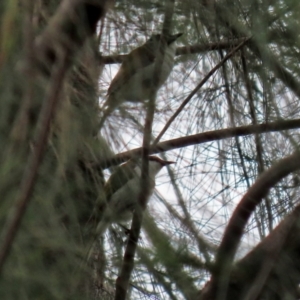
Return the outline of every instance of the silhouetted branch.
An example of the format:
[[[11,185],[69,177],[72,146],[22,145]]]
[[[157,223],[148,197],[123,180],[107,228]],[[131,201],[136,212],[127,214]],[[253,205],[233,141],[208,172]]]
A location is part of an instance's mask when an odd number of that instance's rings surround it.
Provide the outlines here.
[[[233,40],[218,42],[203,44],[198,44],[190,46],[178,47],[176,50],[176,56],[183,55],[192,54],[196,54],[209,51],[213,51],[223,49],[232,49],[232,48],[237,46],[245,40],[246,39],[233,39]],[[104,64],[107,64],[122,63],[125,58],[128,55],[124,55],[102,56],[100,61]]]
[[[235,48],[226,55],[215,67],[211,69],[208,73],[195,88],[189,95],[182,103],[180,106],[168,121],[157,137],[153,143],[154,145],[158,143],[161,138],[170,126],[171,124],[184,108],[192,98],[198,91],[208,80],[220,67],[240,49],[241,49],[250,38],[246,39],[242,42]]]
[[[295,153],[279,161],[261,175],[248,191],[239,203],[232,216],[226,229],[220,246],[216,258],[215,268],[207,294],[203,299],[226,299],[226,295],[232,266],[233,259],[239,243],[244,231],[244,228],[255,208],[267,194],[272,187],[289,174],[299,169],[300,167],[300,152],[295,152]]]
[[[227,299],[245,299],[246,293],[250,299],[259,294],[263,294],[272,299],[285,299],[281,292],[288,292],[290,296],[297,294],[297,289],[300,278],[300,262],[298,253],[300,248],[300,224],[299,220],[300,214],[300,205],[298,205],[276,228],[242,259],[235,263],[230,275],[227,295]],[[206,292],[210,285],[210,283],[203,290],[203,296],[207,297]],[[278,288],[273,289],[274,285]],[[298,299],[296,297],[291,299]]]
[[[150,145],[152,134],[152,127],[155,110],[155,103],[157,91],[155,87],[159,84],[162,71],[162,67],[164,59],[164,53],[163,55],[159,55],[155,62],[154,71],[155,76],[151,81],[151,90],[149,101],[147,105],[147,110],[144,131],[143,145],[142,158],[140,191],[138,199],[139,209],[134,210],[131,229],[129,234],[127,246],[125,251],[123,263],[120,274],[117,279],[115,300],[122,300],[126,298],[130,278],[133,268],[134,262],[134,258],[142,224],[144,211],[146,207],[150,195],[149,172],[149,162],[148,158],[150,149]],[[169,32],[172,20],[174,9],[174,0],[165,1],[165,16],[163,30],[163,34],[167,34]],[[162,38],[160,43],[164,42]]]
[[[275,132],[285,130],[296,129],[300,127],[300,119],[296,119],[292,120],[287,120],[289,121],[281,120],[270,123],[265,123],[257,125],[250,125],[237,127],[218,130],[210,131],[193,135],[178,138],[161,142],[154,146],[150,148],[149,153],[152,154],[164,152],[176,149],[198,144],[215,141],[238,136],[244,136],[252,134],[258,134],[270,132]],[[119,154],[110,159],[102,161],[92,165],[93,168],[98,169],[107,168],[124,162],[135,156],[140,156],[142,152],[142,148],[140,147]]]

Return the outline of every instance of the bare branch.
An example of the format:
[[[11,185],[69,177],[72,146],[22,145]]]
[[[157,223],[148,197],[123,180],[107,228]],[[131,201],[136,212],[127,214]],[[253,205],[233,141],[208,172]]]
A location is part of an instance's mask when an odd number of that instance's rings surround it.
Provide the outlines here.
[[[197,92],[207,81],[226,61],[240,49],[241,49],[250,38],[247,38],[225,56],[216,66],[212,69],[208,73],[195,88],[190,94],[182,103],[180,106],[166,124],[162,130],[153,143],[153,145],[156,145],[175,119],[180,113],[183,109]]]
[[[238,205],[233,214],[226,229],[216,257],[216,266],[212,277],[208,294],[202,299],[211,299],[211,297],[218,299],[225,299],[227,289],[228,285],[232,262],[243,232],[245,226],[255,208],[267,194],[272,187],[284,177],[300,168],[300,152],[296,152],[290,156],[279,161],[261,175],[260,177],[244,196]]]
[[[142,224],[144,211],[146,207],[150,195],[149,172],[149,162],[148,158],[150,150],[150,144],[152,133],[152,127],[155,110],[155,103],[157,91],[155,87],[158,85],[162,71],[162,67],[164,58],[164,54],[159,56],[156,52],[157,58],[154,67],[154,78],[152,78],[151,87],[152,89],[150,98],[147,107],[143,143],[141,177],[141,190],[138,198],[139,208],[134,211],[131,229],[128,239],[128,243],[125,251],[123,263],[121,271],[116,283],[116,291],[115,300],[125,299],[126,297],[129,281],[134,263],[134,258]],[[165,11],[165,16],[163,33],[167,34],[170,28],[174,8],[174,4],[172,0],[166,2]],[[161,39],[161,43],[166,42]]]
[[[281,120],[270,123],[265,123],[257,125],[250,125],[237,127],[218,130],[211,131],[169,140],[159,143],[153,147],[150,148],[149,154],[152,154],[164,152],[188,146],[210,142],[238,136],[244,136],[257,133],[257,134],[271,132],[275,132],[285,130],[296,129],[300,127],[300,119],[296,119],[292,120],[287,120],[289,121]],[[107,168],[111,166],[119,164],[126,161],[135,156],[140,156],[142,152],[142,147],[121,153],[110,159],[102,161],[92,165],[93,168],[98,169]]]
[[[178,47],[176,50],[176,56],[182,55],[193,54],[203,53],[203,52],[219,50],[224,49],[230,49],[237,46],[245,40],[246,39],[235,39],[233,40],[218,42],[203,44],[197,44],[189,46]],[[109,64],[122,63],[125,58],[127,54],[123,55],[103,56],[102,56],[100,61],[104,64]]]

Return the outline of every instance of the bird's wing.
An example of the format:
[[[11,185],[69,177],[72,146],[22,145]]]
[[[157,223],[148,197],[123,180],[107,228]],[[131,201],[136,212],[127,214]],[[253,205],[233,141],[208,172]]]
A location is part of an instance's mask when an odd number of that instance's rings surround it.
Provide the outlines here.
[[[136,176],[136,172],[134,169],[135,162],[134,161],[130,161],[125,164],[117,168],[116,172],[113,173],[110,177],[106,183],[104,187],[104,191],[106,198],[107,202],[109,202],[112,195],[123,186],[125,182],[131,179],[135,176]]]
[[[108,90],[108,95],[113,93],[116,91],[132,77],[138,70],[143,68],[149,65],[154,62],[155,58],[155,53],[154,53],[148,49],[143,48],[139,47],[132,51],[124,60],[117,74],[112,81]]]

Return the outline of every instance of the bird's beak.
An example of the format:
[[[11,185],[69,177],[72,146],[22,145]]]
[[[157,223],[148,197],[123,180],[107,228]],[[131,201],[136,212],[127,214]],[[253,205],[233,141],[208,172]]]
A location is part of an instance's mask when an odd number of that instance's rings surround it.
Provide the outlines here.
[[[171,35],[166,37],[166,40],[168,44],[169,45],[176,41],[179,37],[183,35],[183,33],[177,33],[179,34]]]
[[[164,161],[164,165],[176,164],[175,163],[177,162],[171,161]]]

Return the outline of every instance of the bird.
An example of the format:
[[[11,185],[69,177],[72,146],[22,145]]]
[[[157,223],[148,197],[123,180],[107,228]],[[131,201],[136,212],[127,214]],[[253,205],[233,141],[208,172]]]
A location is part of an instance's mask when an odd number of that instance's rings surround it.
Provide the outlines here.
[[[147,101],[152,93],[153,88],[157,91],[164,83],[168,77],[174,65],[175,49],[175,41],[183,34],[181,33],[171,35],[165,35],[157,34],[153,35],[141,46],[135,49],[128,54],[124,60],[118,72],[110,84],[107,94],[107,99],[103,105],[104,111],[100,124],[100,128],[102,127],[107,117],[120,105],[124,102],[135,102],[135,103]],[[163,62],[161,66],[161,72],[157,84],[153,87],[155,67],[155,63],[159,57],[159,55],[163,55]]]
[[[134,211],[137,207],[138,203],[138,198],[140,193],[141,163],[141,159],[132,159],[116,168],[115,172],[109,178],[104,187],[104,192],[106,196],[106,207],[103,213],[103,215],[97,227],[96,232],[97,236],[101,236],[110,224],[115,223],[122,223],[131,220]],[[156,156],[149,156],[149,168],[148,172],[149,180],[148,179],[149,187],[149,197],[153,193],[155,186],[155,177],[163,167],[175,163],[174,161],[163,160]]]

